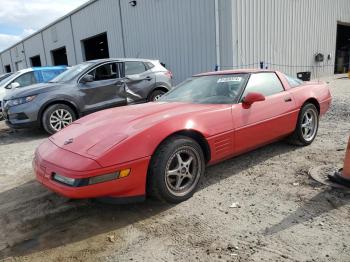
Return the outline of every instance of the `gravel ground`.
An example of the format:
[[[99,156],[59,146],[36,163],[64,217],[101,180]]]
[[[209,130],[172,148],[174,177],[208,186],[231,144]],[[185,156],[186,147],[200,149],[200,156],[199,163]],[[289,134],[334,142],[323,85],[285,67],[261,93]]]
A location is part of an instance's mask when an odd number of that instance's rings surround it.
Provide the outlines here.
[[[116,206],[85,201],[70,201],[54,194],[35,182],[31,168],[31,162],[35,148],[46,136],[43,132],[30,130],[12,131],[0,122],[0,258],[9,261],[152,261],[350,261],[350,193],[332,190],[313,181],[307,175],[309,168],[326,164],[341,167],[350,130],[350,79],[331,80],[331,89],[334,99],[332,110],[321,120],[318,137],[312,145],[304,148],[295,147],[279,142],[208,168],[198,191],[189,201],[176,205],[168,205],[149,200],[140,204]]]

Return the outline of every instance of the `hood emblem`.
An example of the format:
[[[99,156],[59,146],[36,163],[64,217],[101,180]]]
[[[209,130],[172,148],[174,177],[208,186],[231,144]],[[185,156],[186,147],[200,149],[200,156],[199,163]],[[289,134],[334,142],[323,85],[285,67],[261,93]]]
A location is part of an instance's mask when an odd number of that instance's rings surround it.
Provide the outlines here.
[[[71,138],[67,140],[64,142],[64,145],[67,145],[73,143],[74,139],[73,141],[73,138]]]

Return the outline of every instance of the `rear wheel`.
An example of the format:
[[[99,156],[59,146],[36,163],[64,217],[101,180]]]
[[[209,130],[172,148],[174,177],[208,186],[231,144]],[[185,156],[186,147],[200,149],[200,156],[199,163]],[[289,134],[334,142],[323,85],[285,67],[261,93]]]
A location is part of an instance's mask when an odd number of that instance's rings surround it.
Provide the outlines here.
[[[162,201],[173,203],[179,203],[191,197],[195,191],[199,181],[205,170],[205,159],[202,149],[196,141],[190,138],[183,136],[174,136],[163,143],[158,149],[152,158],[149,171],[148,182],[148,193]]]
[[[162,90],[154,90],[149,97],[149,99],[148,99],[150,102],[159,100],[161,96],[163,96],[166,92]]]
[[[315,138],[317,134],[319,123],[319,114],[317,109],[314,104],[308,103],[303,106],[299,114],[299,115],[296,128],[293,134],[289,137],[288,141],[293,144],[297,145],[306,146],[311,144]]]
[[[69,125],[74,121],[76,120],[76,116],[74,110],[73,112],[72,108],[64,104],[56,104],[49,107],[44,111],[42,119],[42,124],[46,132],[50,133],[48,134],[53,134],[61,130]]]

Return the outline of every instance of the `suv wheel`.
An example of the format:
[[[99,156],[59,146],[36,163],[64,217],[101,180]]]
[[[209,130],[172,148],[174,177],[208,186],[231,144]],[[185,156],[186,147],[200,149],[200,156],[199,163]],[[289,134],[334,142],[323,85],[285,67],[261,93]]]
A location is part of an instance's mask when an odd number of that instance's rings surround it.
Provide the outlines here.
[[[152,102],[155,101],[159,100],[160,97],[166,93],[162,90],[154,90],[149,97],[148,101]]]
[[[53,134],[61,130],[69,125],[74,121],[76,120],[76,116],[72,108],[64,104],[56,104],[49,107],[44,111],[42,119],[42,124],[46,132],[50,133],[48,134]]]

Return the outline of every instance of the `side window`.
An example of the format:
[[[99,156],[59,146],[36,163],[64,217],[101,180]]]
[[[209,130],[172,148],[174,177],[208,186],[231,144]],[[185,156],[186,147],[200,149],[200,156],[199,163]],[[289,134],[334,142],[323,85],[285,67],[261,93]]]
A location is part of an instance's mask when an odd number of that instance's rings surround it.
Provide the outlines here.
[[[279,93],[284,91],[284,89],[279,79],[275,73],[257,73],[251,75],[248,83],[244,92],[243,97],[244,97],[250,92],[255,92],[263,94],[264,96],[268,96]]]
[[[304,82],[299,79],[286,75],[285,76],[289,84],[292,88],[299,86]]]
[[[136,62],[125,62],[125,74],[128,75],[140,74],[148,70],[145,66],[143,62],[138,62],[134,61]]]
[[[42,73],[42,77],[44,82],[47,82],[51,80],[63,72],[64,71],[58,70],[45,70],[40,73]]]
[[[116,63],[109,63],[111,64],[106,64],[98,67],[89,73],[90,75],[94,76],[94,81],[98,81],[105,80],[114,79],[118,78],[118,74],[117,65]]]
[[[155,67],[155,65],[154,64],[150,62],[146,62],[145,64],[148,71],[149,70]]]
[[[12,83],[15,82],[19,83],[20,86],[18,87],[25,87],[36,83],[36,78],[35,80],[34,72],[28,72],[30,73],[26,73],[13,80]]]

